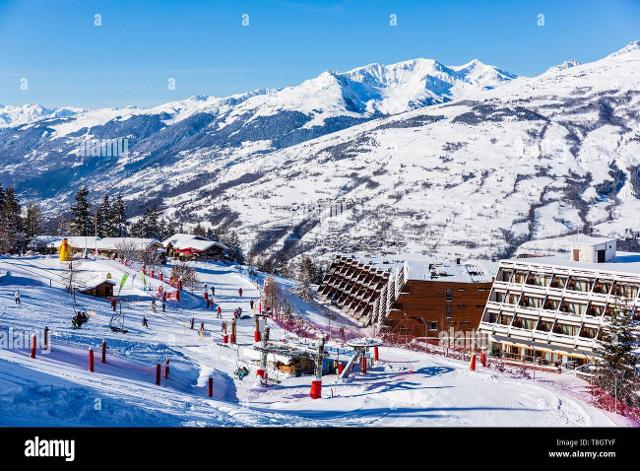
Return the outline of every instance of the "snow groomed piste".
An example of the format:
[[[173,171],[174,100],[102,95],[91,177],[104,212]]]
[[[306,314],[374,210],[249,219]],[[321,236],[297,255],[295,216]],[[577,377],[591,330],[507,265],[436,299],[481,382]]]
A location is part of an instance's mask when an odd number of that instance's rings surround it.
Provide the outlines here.
[[[0,327],[4,339],[0,355],[0,425],[99,426],[475,426],[491,425],[608,426],[626,422],[589,404],[584,383],[573,375],[539,374],[535,381],[514,378],[496,371],[482,357],[479,366],[440,356],[383,345],[347,318],[332,319],[331,323],[348,331],[349,342],[321,334],[329,331],[322,306],[287,294],[309,329],[320,333],[313,339],[298,337],[261,312],[260,291],[265,276],[249,277],[245,267],[216,262],[192,262],[202,285],[216,286],[208,310],[203,295],[168,285],[166,272],[141,275],[141,267],[94,256],[78,261],[76,284],[83,287],[110,275],[116,282],[123,279],[118,307],[125,314],[122,332],[110,329],[113,309],[109,301],[76,293],[77,302],[65,289],[65,265],[55,256],[0,257]],[[72,329],[71,320],[80,305],[89,316],[79,329]],[[150,308],[152,299],[165,301],[166,311]],[[287,279],[278,279],[287,292],[294,284]],[[164,296],[169,290],[181,291],[181,296]],[[19,290],[20,303],[14,299]]]

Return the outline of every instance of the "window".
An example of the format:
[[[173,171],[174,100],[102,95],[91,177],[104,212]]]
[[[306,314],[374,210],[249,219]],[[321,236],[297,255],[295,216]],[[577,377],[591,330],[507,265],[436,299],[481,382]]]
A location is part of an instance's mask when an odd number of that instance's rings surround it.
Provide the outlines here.
[[[451,320],[452,316],[451,304],[447,304],[446,307],[446,318],[449,320]]]
[[[428,329],[431,330],[439,330],[438,327],[438,322],[436,321],[429,321],[428,324]]]
[[[579,326],[567,324],[560,323],[556,323],[553,329],[553,333],[557,334],[569,336],[576,336],[579,331]]]
[[[531,330],[535,327],[535,320],[524,317],[518,316],[517,315],[513,321],[512,327],[513,326],[514,327]]]
[[[505,297],[505,293],[498,291],[496,291],[492,293],[491,300],[498,303],[502,303]]]
[[[546,321],[540,320],[537,325],[536,330],[543,332],[550,332],[553,326],[553,322],[551,321]]]
[[[551,282],[550,287],[560,289],[564,289],[566,285],[567,281],[567,277],[565,276],[557,275],[553,275],[552,281]]]
[[[498,323],[506,326],[510,325],[512,320],[512,316],[501,314],[498,319]]]
[[[551,281],[551,275],[543,274],[537,274],[531,273],[527,279],[526,283],[527,285],[540,286],[545,287],[550,285]]]
[[[617,282],[613,285],[612,295],[619,296],[629,298],[635,298],[638,293],[638,287],[634,285]]]
[[[496,278],[497,281],[508,282],[510,281],[513,274],[513,270],[506,269],[502,268],[500,268],[497,273]]]
[[[517,270],[514,275],[513,279],[513,283],[521,284],[524,283],[527,277],[528,272],[526,271],[521,270]]]
[[[445,298],[447,302],[451,302],[452,300],[452,289],[448,288],[446,289]]]
[[[498,313],[491,311],[487,311],[484,316],[483,321],[483,322],[492,323],[492,324],[496,322],[498,317]]]
[[[592,280],[581,278],[569,277],[567,282],[566,289],[569,290],[581,292],[589,292],[591,289]]]
[[[594,285],[593,291],[594,293],[603,294],[607,294],[610,292],[612,284],[611,281],[597,279]]]
[[[524,307],[533,308],[541,308],[543,305],[544,299],[541,297],[537,297],[524,294],[522,298],[520,305]]]
[[[518,292],[508,291],[506,299],[503,301],[508,304],[519,305],[520,295]]]
[[[580,337],[591,339],[596,338],[598,331],[596,328],[590,327],[582,327],[581,331],[580,332]]]
[[[557,310],[560,304],[560,299],[556,299],[554,298],[548,297],[545,302],[544,307],[545,310],[553,310],[553,311]]]
[[[563,300],[558,311],[578,316],[580,316],[586,312],[587,305],[585,304]]]
[[[598,317],[602,316],[605,311],[605,305],[591,302],[589,305],[586,312],[586,315],[594,317]]]

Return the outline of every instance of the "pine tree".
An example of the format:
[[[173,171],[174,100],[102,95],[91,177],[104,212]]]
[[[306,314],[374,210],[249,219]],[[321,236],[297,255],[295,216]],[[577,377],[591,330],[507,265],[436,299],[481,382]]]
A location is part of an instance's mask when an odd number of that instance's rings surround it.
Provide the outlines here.
[[[111,204],[109,212],[108,221],[106,225],[106,231],[109,237],[125,237],[128,232],[127,228],[128,224],[126,213],[126,205],[121,195],[117,195]]]
[[[71,230],[73,235],[82,236],[88,236],[93,235],[95,231],[92,219],[90,215],[90,205],[88,199],[89,190],[85,187],[83,187],[75,194],[75,202],[71,209],[72,215]]]
[[[633,352],[634,344],[638,340],[632,329],[633,312],[624,302],[620,302],[612,309],[610,319],[602,328],[599,339],[599,357],[596,363],[596,369],[594,379],[595,384],[612,396],[616,395],[618,400],[632,407],[640,407],[640,380],[635,368],[637,357]]]
[[[304,300],[308,302],[313,299],[313,291],[311,285],[315,282],[317,275],[317,270],[315,265],[310,257],[306,255],[303,255],[296,269],[296,276],[298,283],[294,289],[293,292]]]
[[[108,193],[103,196],[102,203],[96,208],[95,223],[96,232],[99,237],[108,237],[112,236],[111,231],[110,222],[112,209]]]
[[[139,220],[131,226],[131,234],[135,237],[160,239],[161,235],[159,219],[159,209],[155,208],[148,208]]]
[[[206,237],[206,231],[199,221],[198,224],[194,227],[193,232],[192,230],[193,235],[201,237]]]
[[[221,240],[229,249],[229,257],[231,261],[238,263],[244,263],[245,258],[239,238],[236,232],[232,231]]]
[[[40,234],[41,229],[43,224],[43,220],[42,213],[39,207],[36,203],[33,203],[28,206],[26,215],[25,224],[25,233],[27,238],[30,239]]]
[[[9,187],[0,195],[0,200],[2,204],[0,207],[0,251],[5,252],[12,252],[23,248],[25,240],[23,229],[23,222],[21,216],[21,207],[16,195],[13,187]]]

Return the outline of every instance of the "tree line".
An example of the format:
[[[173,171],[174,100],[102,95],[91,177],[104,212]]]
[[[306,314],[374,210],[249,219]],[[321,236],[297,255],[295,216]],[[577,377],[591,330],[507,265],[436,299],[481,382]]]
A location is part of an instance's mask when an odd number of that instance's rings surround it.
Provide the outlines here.
[[[0,184],[0,253],[12,253],[24,251],[32,238],[39,235],[81,236],[154,238],[162,241],[177,233],[187,233],[182,223],[167,220],[156,206],[148,207],[141,216],[131,224],[128,219],[128,207],[122,196],[105,194],[95,205],[91,203],[88,188],[84,186],[77,191],[69,210],[46,220],[38,203],[30,203],[24,211],[13,187],[3,188]],[[206,229],[199,223],[191,230],[192,234],[224,243],[229,248],[228,255],[231,260],[238,263],[245,263],[245,258],[237,232],[225,232],[210,227]]]

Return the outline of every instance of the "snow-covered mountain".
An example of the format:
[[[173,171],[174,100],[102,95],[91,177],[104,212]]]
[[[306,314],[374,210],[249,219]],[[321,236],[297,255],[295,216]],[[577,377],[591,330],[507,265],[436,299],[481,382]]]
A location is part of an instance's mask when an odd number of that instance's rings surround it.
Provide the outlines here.
[[[220,173],[220,178],[194,191],[166,200],[181,213],[200,212],[213,215],[213,221],[237,224],[246,243],[257,250],[311,251],[317,253],[339,250],[372,252],[407,251],[478,257],[496,257],[511,254],[521,244],[529,240],[583,232],[624,237],[640,233],[640,61],[640,48],[628,47],[601,60],[515,81],[475,97],[420,109],[369,122],[272,153],[262,159],[246,159]]]
[[[2,182],[18,184],[18,190],[43,198],[52,210],[82,183],[96,192],[123,192],[131,201],[141,197],[150,204],[161,204],[169,218],[208,219],[215,225],[235,226],[249,249],[323,252],[339,250],[440,252],[449,255],[488,257],[508,254],[526,240],[583,231],[620,235],[640,231],[637,215],[640,208],[640,47],[634,43],[596,62],[557,68],[534,78],[520,78],[476,61],[450,68],[431,60],[420,59],[387,66],[373,64],[343,73],[326,72],[299,85],[278,90],[262,90],[226,98],[196,97],[150,109],[125,108],[86,111],[70,117],[49,118],[0,130],[0,155],[3,161]],[[84,158],[76,156],[79,142],[87,138],[129,137],[129,156]]]
[[[72,116],[84,110],[78,108],[64,107],[49,109],[37,104],[28,104],[21,106],[0,105],[0,128],[9,127],[14,127],[23,124],[34,122],[42,119]]]

